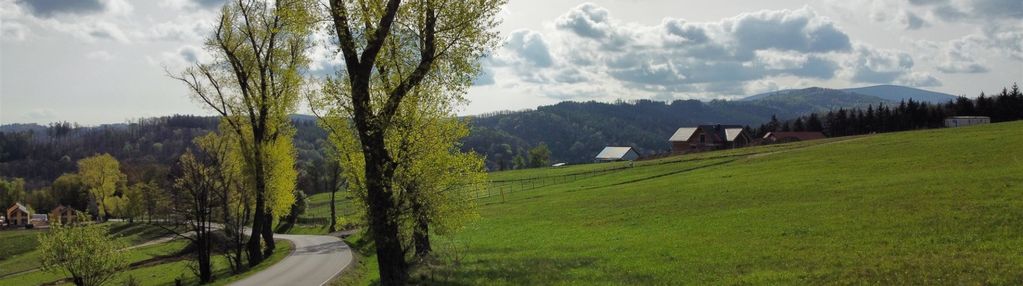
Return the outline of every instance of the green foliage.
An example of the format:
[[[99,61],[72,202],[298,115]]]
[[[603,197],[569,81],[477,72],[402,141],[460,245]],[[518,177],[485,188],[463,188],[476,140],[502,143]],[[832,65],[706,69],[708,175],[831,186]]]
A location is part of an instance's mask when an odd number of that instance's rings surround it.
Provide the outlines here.
[[[82,177],[75,173],[69,173],[60,176],[53,182],[50,188],[55,199],[59,204],[71,207],[78,210],[86,210],[90,195],[88,186],[82,181]]]
[[[23,179],[14,179],[9,181],[2,178],[0,178],[0,205],[4,210],[4,211],[15,203],[20,202],[24,202],[26,198],[25,183]]]
[[[1023,142],[1023,121],[963,128],[907,132],[814,141],[713,152],[637,162],[636,167],[511,195],[503,203],[496,197],[482,201],[480,222],[437,243],[467,245],[462,262],[438,273],[438,284],[474,285],[597,284],[649,285],[672,284],[715,285],[861,284],[865,282],[892,285],[928,283],[948,284],[1019,284],[1023,261],[1017,250],[1021,241],[1013,234],[1023,227],[1023,181],[1023,150],[1004,142]],[[603,164],[492,173],[494,180],[548,176],[553,172],[584,173]]]
[[[119,162],[114,158],[108,154],[103,154],[87,158],[78,161],[78,173],[83,183],[89,188],[89,192],[92,197],[98,203],[98,214],[101,219],[113,214],[111,210],[122,206],[121,198],[114,196],[118,190],[118,186],[123,184],[127,177],[121,172]]]
[[[529,166],[534,168],[541,167],[545,167],[550,165],[550,161],[551,153],[546,144],[545,143],[541,143],[536,147],[529,151]]]
[[[53,272],[61,272],[73,281],[76,285],[83,286],[103,285],[121,270],[127,266],[126,253],[119,250],[124,247],[120,242],[107,235],[104,229],[95,225],[71,226],[62,226],[56,223],[47,234],[41,235],[39,239],[42,265],[45,270]]]

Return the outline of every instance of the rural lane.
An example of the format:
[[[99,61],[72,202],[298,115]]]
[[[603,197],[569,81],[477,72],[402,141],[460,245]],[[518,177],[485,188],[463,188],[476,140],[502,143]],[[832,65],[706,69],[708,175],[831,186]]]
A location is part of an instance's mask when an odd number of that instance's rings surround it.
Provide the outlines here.
[[[328,282],[351,264],[353,260],[353,255],[350,248],[338,237],[322,235],[297,235],[275,234],[273,237],[290,241],[294,244],[293,251],[285,258],[274,265],[237,282],[230,284],[240,286],[257,285],[320,286]]]

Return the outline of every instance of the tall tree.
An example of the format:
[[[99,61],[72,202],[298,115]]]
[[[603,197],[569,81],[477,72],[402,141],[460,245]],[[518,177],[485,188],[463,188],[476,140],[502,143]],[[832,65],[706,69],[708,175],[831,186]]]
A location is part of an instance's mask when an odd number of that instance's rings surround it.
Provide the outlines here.
[[[246,246],[250,265],[256,265],[272,253],[275,247],[271,226],[275,213],[292,205],[295,176],[294,166],[286,164],[294,161],[291,141],[294,132],[288,117],[296,108],[303,79],[301,72],[309,64],[305,52],[310,46],[309,38],[314,20],[310,13],[316,2],[304,0],[235,0],[225,5],[221,11],[221,16],[213,33],[207,38],[206,48],[214,57],[213,63],[199,64],[173,77],[185,83],[194,95],[222,117],[224,129],[233,133],[248,177],[246,185],[254,191],[254,203],[251,236]],[[260,236],[266,248],[260,251]]]
[[[98,219],[104,220],[110,215],[111,207],[116,207],[117,201],[114,194],[118,191],[118,186],[126,180],[126,176],[120,171],[120,164],[115,158],[108,154],[103,154],[87,158],[82,159],[78,161],[78,171],[83,183],[88,186],[92,198],[96,203]]]
[[[497,44],[496,17],[505,0],[425,0],[404,2],[400,0],[376,1],[354,1],[330,0],[329,11],[333,29],[346,67],[338,72],[336,79],[328,80],[325,89],[330,107],[343,117],[350,118],[364,158],[363,167],[367,194],[366,199],[370,234],[376,246],[382,285],[402,285],[407,279],[407,264],[399,235],[399,215],[392,180],[398,166],[385,143],[385,134],[391,127],[395,115],[406,96],[424,82],[433,82],[438,89],[446,93],[460,94],[469,86],[479,70],[479,59]]]

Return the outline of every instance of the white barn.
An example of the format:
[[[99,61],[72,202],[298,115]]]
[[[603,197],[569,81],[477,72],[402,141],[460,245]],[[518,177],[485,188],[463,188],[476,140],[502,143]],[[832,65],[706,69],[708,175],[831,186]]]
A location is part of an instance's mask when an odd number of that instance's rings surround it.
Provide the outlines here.
[[[639,158],[639,154],[631,147],[613,147],[609,146],[604,148],[595,158],[596,161],[633,161]]]
[[[990,121],[990,117],[982,116],[953,116],[945,119],[945,127],[962,127],[974,125],[987,124],[991,123]]]

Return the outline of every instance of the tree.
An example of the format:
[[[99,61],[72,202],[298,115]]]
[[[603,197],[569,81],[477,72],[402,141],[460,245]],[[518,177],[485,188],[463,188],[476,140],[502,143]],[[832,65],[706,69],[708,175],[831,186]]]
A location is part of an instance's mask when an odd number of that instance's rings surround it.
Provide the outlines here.
[[[528,167],[528,161],[520,154],[521,155],[516,155],[513,160],[513,168],[516,169],[522,169]]]
[[[11,206],[15,203],[26,200],[25,183],[23,179],[18,178],[9,181],[2,178],[0,178],[0,205],[5,209]]]
[[[457,101],[468,87],[479,71],[479,60],[497,44],[496,17],[505,1],[498,0],[465,1],[455,0],[411,1],[353,1],[331,0],[329,10],[332,27],[344,60],[345,68],[337,73],[339,77],[325,81],[323,102],[318,105],[332,111],[332,116],[352,119],[350,126],[353,130],[364,159],[360,168],[363,172],[366,200],[369,233],[376,247],[382,285],[403,285],[407,278],[407,264],[399,235],[399,213],[392,181],[398,167],[386,144],[386,134],[394,122],[394,117],[406,96],[425,82],[442,92],[437,94],[455,95],[459,98],[443,97],[439,99],[448,102]]]
[[[550,159],[551,153],[549,149],[545,143],[541,143],[529,151],[529,166],[535,168],[548,166],[550,163]]]
[[[102,285],[109,280],[127,266],[126,252],[120,250],[124,247],[119,241],[108,235],[105,229],[96,225],[85,224],[77,226],[63,226],[59,222],[52,225],[48,233],[39,236],[40,260],[44,270],[63,274],[70,278],[75,285],[82,286]],[[89,219],[83,214],[79,213],[79,221],[86,221]]]
[[[73,173],[64,174],[57,178],[51,185],[51,190],[58,204],[70,207],[77,210],[84,210],[88,207],[89,197],[89,188],[83,183],[80,175]]]
[[[120,170],[120,164],[115,158],[108,154],[102,154],[82,159],[78,161],[78,173],[83,182],[88,188],[89,193],[95,201],[98,211],[97,215],[100,220],[104,220],[112,213],[108,212],[116,205],[117,201],[114,197],[118,189],[118,185],[123,183],[126,177]]]
[[[341,171],[339,163],[336,155],[330,157],[333,159],[328,159],[330,174],[329,180],[327,183],[327,188],[331,194],[330,199],[330,219],[329,232],[332,233],[337,231],[336,194],[341,187],[340,184]]]
[[[292,138],[294,132],[288,116],[296,110],[299,90],[304,81],[301,72],[309,64],[305,52],[309,46],[309,37],[314,20],[310,13],[317,3],[313,1],[289,0],[264,1],[254,0],[239,0],[225,4],[214,32],[207,38],[206,47],[214,56],[214,63],[198,64],[173,77],[186,84],[195,97],[219,114],[224,122],[222,129],[232,133],[247,177],[246,187],[250,187],[254,193],[252,232],[247,247],[250,267],[256,265],[272,253],[275,247],[271,226],[276,213],[285,213],[294,200],[293,194],[295,178]],[[265,248],[260,252],[260,236]]]

